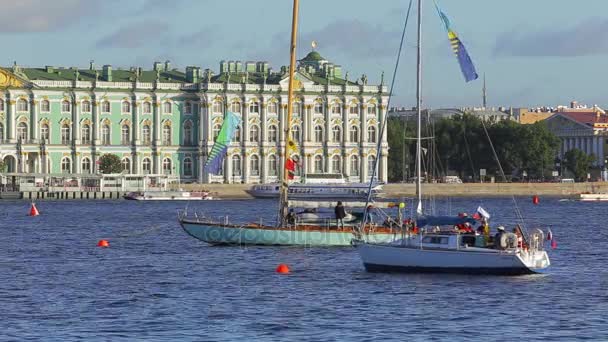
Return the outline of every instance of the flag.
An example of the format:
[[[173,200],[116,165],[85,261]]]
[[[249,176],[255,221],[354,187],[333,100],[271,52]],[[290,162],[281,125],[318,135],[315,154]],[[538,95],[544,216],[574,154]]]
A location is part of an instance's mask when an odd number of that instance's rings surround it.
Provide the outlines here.
[[[490,214],[484,209],[480,206],[477,209],[477,213],[487,219],[491,218],[490,217]]]
[[[289,158],[286,160],[285,167],[286,171],[287,169],[288,174],[288,178],[289,180],[293,180],[295,176],[295,171],[296,165],[297,163],[292,159],[294,158]]]
[[[440,10],[437,4],[435,2],[435,6],[439,15],[442,20],[445,27],[447,31],[449,40],[452,48],[456,56],[460,66],[463,75],[467,83],[468,82],[477,79],[478,75],[475,69],[475,67],[464,45],[459,38],[456,32],[451,29],[450,22],[446,14]]]
[[[228,148],[228,146],[234,137],[237,128],[241,121],[241,120],[238,116],[231,112],[227,112],[222,126],[210,153],[204,166],[205,170],[213,174],[218,174],[222,168],[222,164]]]

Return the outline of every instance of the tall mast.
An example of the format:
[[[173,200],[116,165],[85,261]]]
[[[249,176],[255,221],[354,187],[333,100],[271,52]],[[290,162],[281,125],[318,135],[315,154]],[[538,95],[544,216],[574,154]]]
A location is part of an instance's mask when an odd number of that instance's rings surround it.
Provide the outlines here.
[[[421,101],[421,89],[422,67],[422,36],[421,13],[421,7],[422,5],[421,0],[418,0],[418,21],[417,44],[417,117],[417,132],[416,155],[416,184],[417,208],[417,214],[422,215],[422,202],[421,179]]]
[[[293,82],[295,69],[296,55],[297,33],[298,14],[299,0],[294,0],[293,5],[292,28],[290,50],[290,62],[289,75],[288,96],[287,115],[284,132],[284,142],[285,146],[284,151],[284,161],[280,195],[280,215],[279,222],[280,226],[285,226],[288,212],[288,181],[287,158],[289,158],[289,147],[288,143],[291,138],[291,123],[293,111]]]
[[[487,94],[486,81],[486,77],[484,72],[483,85],[482,94],[483,106],[484,111],[487,107]]]

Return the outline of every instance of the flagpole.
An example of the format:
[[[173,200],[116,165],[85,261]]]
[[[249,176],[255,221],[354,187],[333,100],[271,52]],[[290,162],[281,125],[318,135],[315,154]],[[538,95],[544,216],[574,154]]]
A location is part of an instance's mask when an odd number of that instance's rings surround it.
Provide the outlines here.
[[[283,170],[280,195],[280,216],[278,222],[280,226],[285,226],[287,222],[288,208],[288,178],[287,161],[289,157],[289,143],[291,140],[291,123],[293,111],[293,82],[295,69],[296,55],[297,34],[298,14],[299,0],[294,0],[293,5],[292,28],[291,36],[290,53],[289,81],[288,90],[288,94],[287,115],[284,132],[284,142],[285,146],[284,151],[284,157]]]

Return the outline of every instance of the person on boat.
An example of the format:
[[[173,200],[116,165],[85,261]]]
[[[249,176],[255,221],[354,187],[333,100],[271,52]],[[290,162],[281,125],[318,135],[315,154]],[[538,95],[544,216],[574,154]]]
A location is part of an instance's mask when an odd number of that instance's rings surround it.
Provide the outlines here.
[[[346,216],[345,208],[344,207],[341,201],[338,201],[336,206],[335,209],[335,215],[337,222],[337,226],[342,228],[343,229],[344,228],[344,224],[343,220]]]
[[[501,246],[500,242],[503,234],[505,234],[505,228],[502,226],[498,226],[497,228],[497,232],[494,237],[494,245],[495,249],[503,249]]]
[[[524,248],[523,233],[522,235],[521,229],[518,228],[520,227],[516,227],[513,229],[513,233],[517,236],[517,244],[518,248]]]
[[[290,208],[288,213],[287,216],[287,222],[290,224],[294,224],[296,220],[296,216],[293,208]]]

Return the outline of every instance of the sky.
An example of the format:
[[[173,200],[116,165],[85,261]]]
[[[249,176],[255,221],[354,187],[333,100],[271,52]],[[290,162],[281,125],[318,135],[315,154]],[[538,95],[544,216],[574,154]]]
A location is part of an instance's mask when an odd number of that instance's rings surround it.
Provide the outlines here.
[[[152,67],[153,62],[169,60],[178,68],[194,65],[218,71],[220,60],[269,61],[274,70],[288,64],[292,1],[286,0],[0,0],[0,65],[8,67],[15,61],[21,66],[40,67],[47,65],[87,67],[91,59],[98,65],[111,64],[114,68],[135,66]],[[472,57],[479,75],[486,74],[489,106],[506,106],[525,107],[566,105],[573,100],[590,105],[608,105],[604,89],[605,63],[608,52],[608,0],[508,0],[437,0]],[[300,0],[298,59],[310,52],[313,39],[318,43],[317,51],[325,58],[342,67],[352,81],[366,73],[370,83],[379,83],[383,71],[386,83],[391,84],[401,34],[410,0],[355,1],[351,0]],[[482,80],[465,83],[450,47],[445,30],[430,0],[423,0],[423,105],[430,108],[481,106]],[[415,103],[416,27],[414,3],[407,30],[400,66],[396,75],[391,106],[412,107]]]

